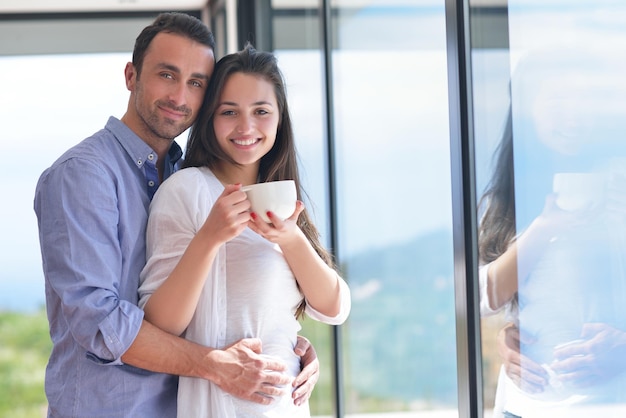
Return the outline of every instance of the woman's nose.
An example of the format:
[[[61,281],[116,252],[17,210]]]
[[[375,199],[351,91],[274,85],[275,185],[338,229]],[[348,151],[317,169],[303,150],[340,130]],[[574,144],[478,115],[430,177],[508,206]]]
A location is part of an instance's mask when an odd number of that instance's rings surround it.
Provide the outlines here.
[[[246,116],[241,116],[238,121],[237,126],[237,132],[240,133],[244,133],[249,132],[252,128],[253,124],[251,118],[250,118]]]

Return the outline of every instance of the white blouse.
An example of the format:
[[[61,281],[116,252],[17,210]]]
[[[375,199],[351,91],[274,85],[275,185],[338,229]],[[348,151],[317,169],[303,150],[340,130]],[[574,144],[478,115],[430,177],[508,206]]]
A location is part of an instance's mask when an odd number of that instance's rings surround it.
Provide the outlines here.
[[[288,364],[290,374],[295,377],[300,372],[300,359],[293,351],[301,326],[293,315],[303,297],[278,245],[269,242],[251,230],[246,228],[243,233],[220,248],[206,282],[195,313],[185,333],[187,339],[210,347],[223,348],[245,337],[259,337],[263,343],[263,354],[277,357]],[[205,221],[215,201],[223,191],[224,187],[208,168],[187,168],[177,172],[161,185],[152,201],[147,231],[147,263],[141,275],[139,306],[143,307],[152,293],[164,282],[176,265],[191,240]],[[211,382],[196,378],[180,377],[178,398],[178,417],[310,417],[308,405],[294,406],[290,394],[266,406],[242,400],[228,395]],[[341,311],[336,317],[325,316],[307,305],[305,313],[311,318],[329,324],[338,325],[346,320],[351,308],[349,287],[340,277]]]

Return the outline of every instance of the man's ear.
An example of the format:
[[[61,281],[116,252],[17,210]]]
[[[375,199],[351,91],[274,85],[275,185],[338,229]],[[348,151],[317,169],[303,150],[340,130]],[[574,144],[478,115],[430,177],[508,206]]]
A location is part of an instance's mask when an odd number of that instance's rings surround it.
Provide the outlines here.
[[[135,86],[137,75],[136,69],[132,63],[133,62],[128,62],[126,65],[124,72],[125,76],[125,81],[127,89],[132,92],[135,90]]]

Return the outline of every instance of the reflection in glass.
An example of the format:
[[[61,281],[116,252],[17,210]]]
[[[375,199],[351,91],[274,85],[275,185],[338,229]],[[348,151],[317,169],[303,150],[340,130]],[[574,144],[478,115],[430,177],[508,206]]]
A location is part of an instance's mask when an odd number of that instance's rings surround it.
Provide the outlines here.
[[[547,417],[625,416],[626,412],[626,300],[626,182],[626,111],[623,55],[611,49],[575,47],[563,39],[562,45],[540,46],[523,36],[531,25],[521,5],[511,11],[511,55],[517,57],[510,80],[510,102],[504,132],[495,153],[492,176],[479,203],[480,227],[479,233],[481,301],[481,314],[488,316],[503,312],[508,323],[493,342],[503,357],[495,398],[494,416]],[[560,20],[569,13],[580,20],[586,19],[590,37],[600,36],[609,25],[598,25],[601,5],[595,3],[586,8],[559,9]],[[541,22],[549,19],[553,9],[534,9],[533,19],[539,14]],[[569,29],[566,23],[550,32],[552,42]]]

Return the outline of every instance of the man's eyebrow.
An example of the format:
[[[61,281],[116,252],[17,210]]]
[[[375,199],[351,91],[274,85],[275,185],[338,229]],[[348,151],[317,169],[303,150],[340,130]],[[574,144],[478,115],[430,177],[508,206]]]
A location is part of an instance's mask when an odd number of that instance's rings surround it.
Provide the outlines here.
[[[157,68],[165,69],[175,73],[180,74],[181,73],[180,69],[176,66],[171,64],[165,63],[159,63]],[[210,77],[206,74],[198,73],[192,73],[192,78],[196,78],[203,79],[207,81],[209,81]]]
[[[168,70],[176,73],[180,73],[180,69],[176,66],[171,64],[160,62],[162,63],[158,63],[157,66],[159,68]]]
[[[210,78],[207,74],[197,73],[192,73],[192,77],[194,78],[198,78],[203,79],[208,82],[210,79]]]

